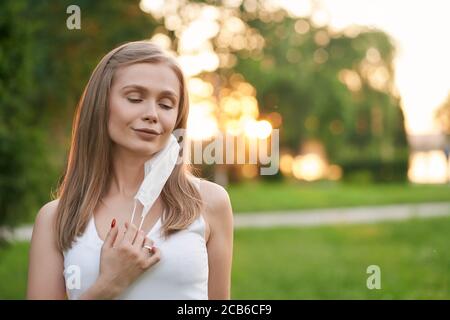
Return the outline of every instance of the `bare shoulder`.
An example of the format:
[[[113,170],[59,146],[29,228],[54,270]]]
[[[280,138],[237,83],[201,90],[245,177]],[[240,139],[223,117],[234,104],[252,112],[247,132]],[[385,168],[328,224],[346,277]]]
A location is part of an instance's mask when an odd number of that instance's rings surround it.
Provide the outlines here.
[[[41,207],[36,217],[36,223],[41,222],[47,223],[48,222],[54,221],[56,218],[56,211],[58,206],[59,200],[58,198],[47,203]]]
[[[58,200],[53,200],[43,206],[39,211],[35,219],[29,253],[28,283],[27,294],[28,299],[65,299],[65,284],[63,276],[64,264],[64,259],[63,254],[58,248],[55,235],[54,223],[56,220],[56,211],[58,204]]]
[[[206,180],[201,179],[200,189],[201,195],[210,212],[224,213],[224,209],[231,209],[231,202],[228,193],[224,187],[216,183]]]
[[[43,205],[37,214],[33,228],[32,236],[31,241],[31,245],[30,254],[41,256],[46,256],[48,259],[54,253],[59,253],[56,243],[56,231],[55,227],[56,223],[56,213],[59,200],[54,200]]]
[[[232,207],[229,195],[225,188],[218,184],[207,180],[201,179],[200,192],[205,205],[204,216],[207,222],[209,231],[212,235],[215,231],[218,228],[222,229],[226,227],[232,228],[233,222],[233,216]]]

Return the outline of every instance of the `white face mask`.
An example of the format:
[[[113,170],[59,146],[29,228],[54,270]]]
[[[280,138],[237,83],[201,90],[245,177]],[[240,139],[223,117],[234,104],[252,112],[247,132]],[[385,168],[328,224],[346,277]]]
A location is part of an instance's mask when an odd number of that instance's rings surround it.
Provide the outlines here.
[[[163,149],[159,151],[149,160],[145,163],[144,167],[145,177],[137,193],[134,198],[135,202],[130,223],[133,222],[137,204],[137,200],[141,203],[143,207],[139,229],[141,228],[147,214],[154,203],[160,194],[168,178],[172,172],[177,162],[179,154],[180,147],[175,136],[171,134],[168,141]]]

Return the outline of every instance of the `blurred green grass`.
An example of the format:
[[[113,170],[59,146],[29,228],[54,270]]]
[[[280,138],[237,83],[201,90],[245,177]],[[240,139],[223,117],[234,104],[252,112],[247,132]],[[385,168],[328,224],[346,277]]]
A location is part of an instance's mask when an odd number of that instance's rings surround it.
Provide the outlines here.
[[[312,228],[240,229],[235,231],[232,283],[232,297],[238,299],[450,299],[450,252],[448,248],[450,228],[450,217],[421,220],[410,220],[402,222],[367,225],[316,227]],[[368,265],[378,265],[381,269],[381,290],[368,290],[365,282],[369,276],[366,272]]]
[[[239,299],[427,299],[450,299],[450,252],[448,248],[450,229],[450,217],[420,220],[414,219],[401,222],[382,223],[370,225],[334,226],[303,228],[243,229],[235,230],[234,252],[232,276],[232,299]],[[25,297],[29,243],[16,243],[9,247],[0,249],[0,299],[22,299]],[[381,290],[366,289],[366,270],[369,265],[378,265],[381,269]]]
[[[310,184],[279,182],[270,183],[266,182],[249,182],[237,185],[230,185],[227,189],[229,193],[234,212],[250,212],[271,211],[324,208],[381,205],[410,203],[450,201],[450,185],[424,185],[402,184],[377,184],[363,185],[339,183],[308,183]]]
[[[18,243],[10,244],[6,246],[0,246],[0,299],[24,299],[26,294],[26,287],[28,267],[28,259],[29,243],[25,242]]]

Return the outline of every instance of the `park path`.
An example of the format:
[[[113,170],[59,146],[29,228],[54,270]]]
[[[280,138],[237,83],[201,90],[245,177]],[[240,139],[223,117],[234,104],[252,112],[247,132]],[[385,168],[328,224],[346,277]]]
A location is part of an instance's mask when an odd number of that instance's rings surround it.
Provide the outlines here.
[[[289,226],[303,227],[308,226],[334,225],[343,224],[357,224],[374,223],[384,221],[398,221],[416,218],[426,218],[444,216],[450,216],[450,202],[442,202],[438,203],[425,203],[359,207],[339,208],[313,209],[289,211],[280,211],[245,213],[234,213],[234,223],[235,229],[242,228],[265,228]],[[12,232],[0,231],[4,233],[8,239],[19,241],[30,241],[32,233],[33,225],[26,225],[17,228]]]

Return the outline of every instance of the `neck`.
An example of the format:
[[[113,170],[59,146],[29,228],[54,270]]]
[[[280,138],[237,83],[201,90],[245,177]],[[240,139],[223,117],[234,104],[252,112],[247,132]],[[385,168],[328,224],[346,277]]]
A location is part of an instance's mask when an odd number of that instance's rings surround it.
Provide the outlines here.
[[[108,194],[113,195],[120,195],[126,198],[132,198],[137,192],[144,178],[144,163],[151,158],[147,157],[138,156],[134,153],[132,153],[122,148],[113,148],[112,157],[112,176]]]

